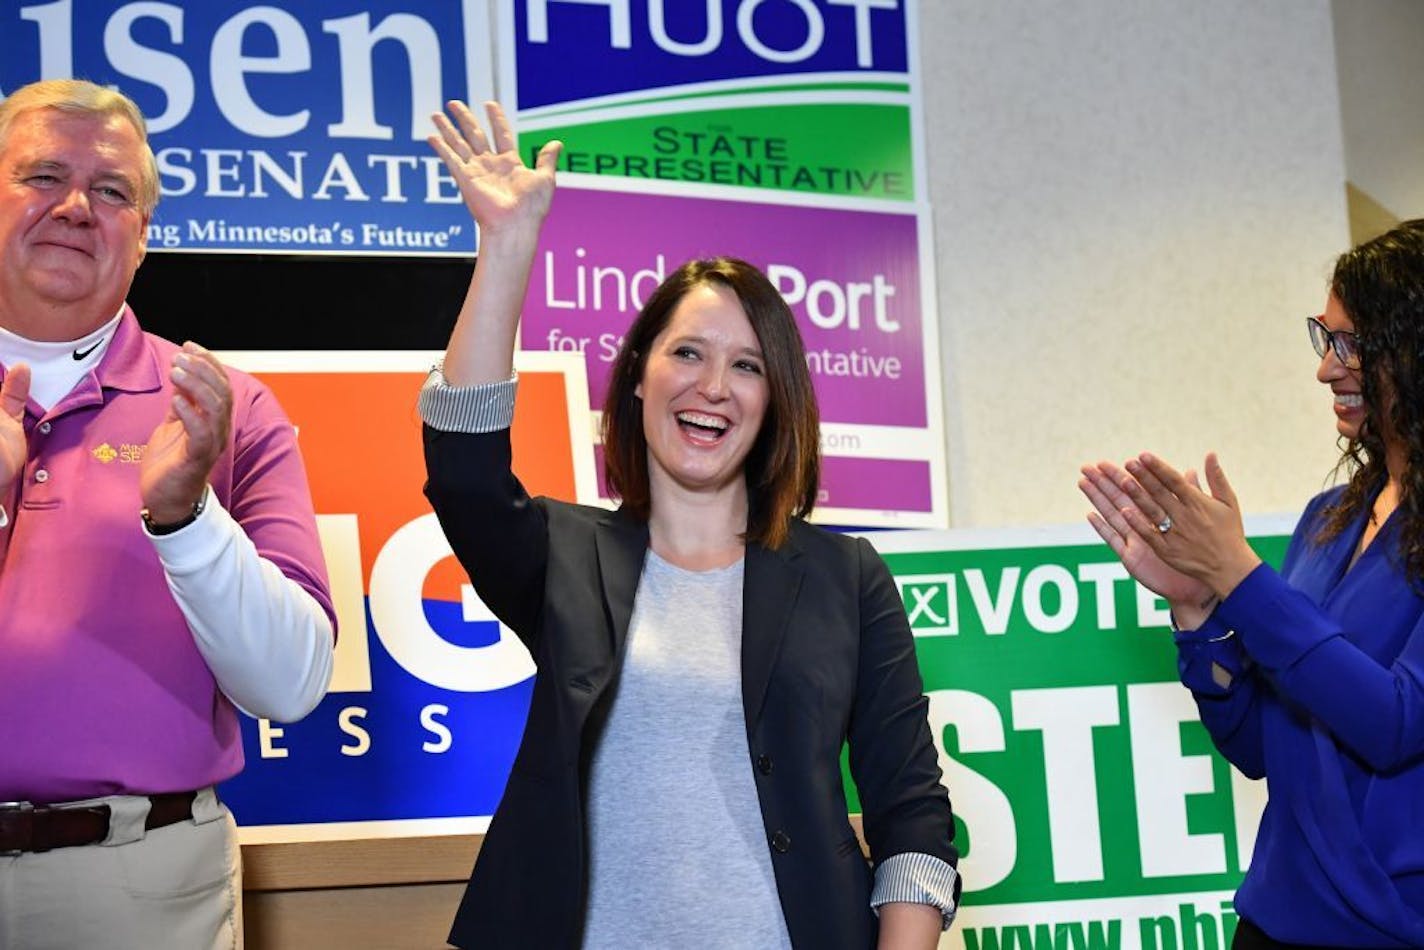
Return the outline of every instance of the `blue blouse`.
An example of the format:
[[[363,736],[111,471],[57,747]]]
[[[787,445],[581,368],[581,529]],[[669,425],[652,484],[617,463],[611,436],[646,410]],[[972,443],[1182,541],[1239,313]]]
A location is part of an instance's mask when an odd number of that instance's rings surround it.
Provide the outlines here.
[[[1250,867],[1236,897],[1236,910],[1278,941],[1356,947],[1424,947],[1424,599],[1407,582],[1399,552],[1399,518],[1390,517],[1354,566],[1349,565],[1366,523],[1368,510],[1331,542],[1314,542],[1324,512],[1344,490],[1337,487],[1312,499],[1296,528],[1280,572],[1261,564],[1225,599],[1200,629],[1177,633],[1180,678],[1193,692],[1203,721],[1220,752],[1249,777],[1266,777],[1269,793]]]

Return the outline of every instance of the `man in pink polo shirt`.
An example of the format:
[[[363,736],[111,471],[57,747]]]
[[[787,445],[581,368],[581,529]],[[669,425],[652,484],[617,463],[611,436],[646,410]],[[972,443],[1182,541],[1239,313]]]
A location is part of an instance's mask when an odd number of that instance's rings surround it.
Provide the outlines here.
[[[0,948],[232,947],[242,945],[240,866],[232,819],[212,790],[244,764],[237,711],[283,720],[299,719],[317,705],[330,679],[335,622],[308,488],[293,428],[267,388],[190,342],[180,346],[142,332],[124,298],[146,250],[146,228],[158,195],[158,175],[142,117],[130,99],[87,82],[55,79],[23,87],[0,105],[0,545]]]

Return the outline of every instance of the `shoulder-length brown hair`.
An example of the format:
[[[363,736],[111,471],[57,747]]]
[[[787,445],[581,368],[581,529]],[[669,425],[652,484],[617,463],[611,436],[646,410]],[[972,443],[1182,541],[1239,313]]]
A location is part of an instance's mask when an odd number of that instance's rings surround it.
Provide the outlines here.
[[[1355,440],[1342,439],[1341,465],[1350,475],[1349,482],[1336,503],[1328,509],[1316,540],[1324,541],[1340,535],[1366,508],[1387,477],[1385,433],[1401,442],[1405,468],[1401,474],[1398,518],[1402,519],[1399,554],[1413,586],[1424,590],[1424,219],[1414,219],[1348,251],[1337,260],[1330,288],[1353,323],[1361,355],[1361,386],[1366,415]]]
[[[820,485],[819,412],[801,338],[788,305],[761,271],[745,261],[727,256],[688,261],[666,278],[649,299],[627,333],[614,363],[602,414],[602,438],[605,456],[605,482],[610,495],[621,499],[624,509],[646,521],[650,515],[651,499],[641,400],[636,395],[653,342],[668,325],[675,309],[689,291],[703,284],[723,285],[736,295],[760,344],[769,388],[769,402],[759,433],[743,465],[749,500],[747,540],[775,550],[786,540],[792,517],[807,516],[814,506]]]

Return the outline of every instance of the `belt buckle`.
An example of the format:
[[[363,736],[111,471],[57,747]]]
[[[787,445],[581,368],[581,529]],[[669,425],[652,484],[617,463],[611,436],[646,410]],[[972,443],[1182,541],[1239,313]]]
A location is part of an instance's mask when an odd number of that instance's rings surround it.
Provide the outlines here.
[[[7,802],[0,802],[0,821],[2,821],[4,813],[32,814],[37,808],[32,802],[24,801],[11,801]],[[18,856],[25,853],[25,849],[0,849],[0,857],[7,857]]]

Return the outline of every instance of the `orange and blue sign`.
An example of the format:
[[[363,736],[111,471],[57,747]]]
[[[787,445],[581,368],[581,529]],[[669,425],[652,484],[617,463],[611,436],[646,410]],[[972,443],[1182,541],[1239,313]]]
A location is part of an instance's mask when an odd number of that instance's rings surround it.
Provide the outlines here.
[[[535,670],[522,644],[490,614],[469,586],[422,493],[424,473],[416,395],[436,354],[408,353],[225,353],[228,363],[254,373],[271,387],[294,424],[308,472],[341,629],[331,690],[313,713],[295,725],[243,719],[246,769],[221,789],[249,843],[370,835],[482,832],[501,795],[523,731]],[[513,434],[515,470],[531,493],[596,503],[590,422],[582,360],[560,354],[518,354],[520,381]]]

